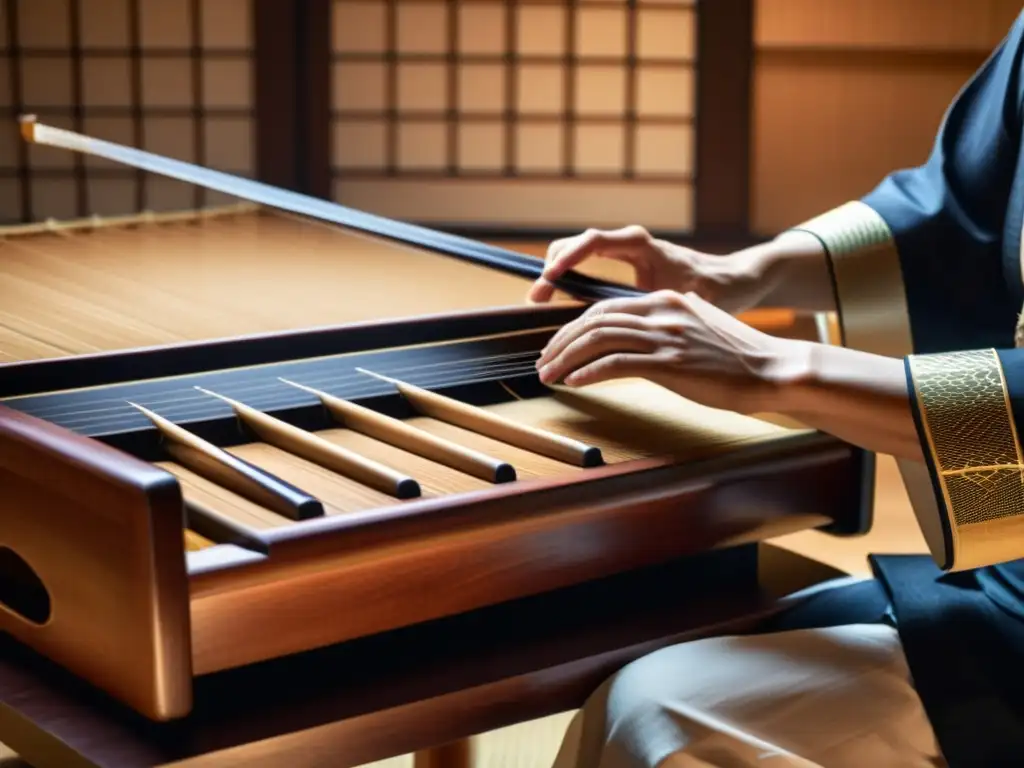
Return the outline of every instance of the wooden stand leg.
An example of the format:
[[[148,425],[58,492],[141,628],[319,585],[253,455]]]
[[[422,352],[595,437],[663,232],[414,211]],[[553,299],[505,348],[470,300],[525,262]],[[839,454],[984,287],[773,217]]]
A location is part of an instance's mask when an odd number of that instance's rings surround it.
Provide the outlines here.
[[[473,744],[471,739],[464,739],[416,753],[414,757],[414,768],[472,768],[473,762]]]

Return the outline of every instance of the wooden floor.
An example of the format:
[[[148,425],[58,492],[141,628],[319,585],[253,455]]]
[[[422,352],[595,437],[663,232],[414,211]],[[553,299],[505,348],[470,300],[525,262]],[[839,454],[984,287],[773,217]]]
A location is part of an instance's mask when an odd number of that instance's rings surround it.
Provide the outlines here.
[[[863,538],[840,539],[813,532],[806,532],[785,537],[773,542],[805,556],[816,559],[849,573],[868,574],[866,558],[867,553],[916,553],[925,551],[924,542],[915,522],[895,464],[889,457],[880,457],[876,493],[875,522],[873,531]],[[481,768],[542,768],[551,764],[572,713],[565,713],[543,720],[519,725],[477,737],[475,745],[475,764]],[[588,271],[601,276],[628,281],[628,274],[620,265],[607,263]],[[0,768],[28,768],[7,749],[0,745]],[[412,760],[409,755],[374,764],[374,768],[411,768]],[[773,322],[786,323],[785,313],[766,313],[760,318],[762,327],[771,326]],[[516,244],[516,249],[542,253],[544,247]]]

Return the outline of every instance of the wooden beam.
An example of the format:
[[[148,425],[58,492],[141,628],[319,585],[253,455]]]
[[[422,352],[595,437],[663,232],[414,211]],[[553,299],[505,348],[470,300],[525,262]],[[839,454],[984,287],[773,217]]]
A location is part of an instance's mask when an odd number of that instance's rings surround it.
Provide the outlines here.
[[[298,9],[301,57],[295,87],[299,97],[299,116],[302,141],[299,150],[299,174],[302,192],[325,199],[332,199],[331,145],[332,39],[332,0],[296,0],[295,4]]]
[[[695,234],[703,239],[743,236],[750,231],[750,156],[754,43],[753,0],[717,0],[698,4],[697,24]]]
[[[254,57],[256,148],[256,171],[258,180],[277,186],[298,191],[299,182],[297,148],[301,142],[301,134],[298,120],[296,98],[299,57],[298,47],[299,37],[296,7],[302,3],[281,2],[277,0],[254,0]]]

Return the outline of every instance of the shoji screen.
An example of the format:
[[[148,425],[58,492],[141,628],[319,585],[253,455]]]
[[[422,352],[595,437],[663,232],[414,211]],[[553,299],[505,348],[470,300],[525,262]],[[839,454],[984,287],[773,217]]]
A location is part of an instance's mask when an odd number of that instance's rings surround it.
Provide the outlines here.
[[[334,198],[345,204],[399,218],[444,224],[504,226],[515,229],[612,225],[635,222],[678,231],[691,229],[693,216],[696,3],[689,0],[334,0],[332,22],[332,161]]]
[[[16,120],[18,113],[36,113],[43,122],[232,172],[252,176],[254,165],[252,0],[5,0],[0,7],[0,103],[4,124],[0,126],[0,219],[7,221],[128,213],[144,209],[178,209],[219,202],[212,194],[96,160],[42,147],[26,147],[18,138]]]

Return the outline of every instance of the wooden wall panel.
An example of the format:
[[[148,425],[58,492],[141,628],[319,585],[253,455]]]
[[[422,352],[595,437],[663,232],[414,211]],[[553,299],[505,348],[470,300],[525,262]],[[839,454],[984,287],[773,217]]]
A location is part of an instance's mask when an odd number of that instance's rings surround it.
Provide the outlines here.
[[[758,233],[770,235],[871,190],[890,170],[920,163],[926,158],[946,106],[974,69],[971,65],[954,64],[940,67],[927,63],[894,67],[887,63],[836,61],[811,65],[804,59],[760,62],[755,71],[752,227]]]
[[[1008,30],[1021,4],[997,0],[758,0],[755,28],[754,111],[752,122],[752,161],[751,228],[766,236],[869,191],[888,171],[921,163],[927,156],[947,105]]]
[[[758,0],[755,24],[755,41],[760,50],[799,47],[823,49],[900,50],[950,52],[958,51],[987,52],[1001,40],[1021,8],[1021,3],[1014,0]]]

